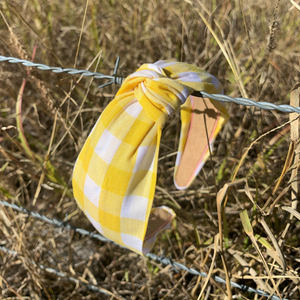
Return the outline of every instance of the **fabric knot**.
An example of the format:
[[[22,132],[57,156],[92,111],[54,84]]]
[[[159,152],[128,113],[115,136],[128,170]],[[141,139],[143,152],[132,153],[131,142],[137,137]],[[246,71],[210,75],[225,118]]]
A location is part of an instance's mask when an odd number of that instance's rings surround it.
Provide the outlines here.
[[[166,115],[170,115],[180,107],[186,100],[190,94],[190,90],[185,86],[179,82],[170,78],[162,68],[156,64],[144,64],[135,72],[126,78],[117,95],[125,93],[130,89],[134,92],[135,97],[144,109],[151,111],[151,115],[156,122],[158,121],[158,115],[162,113]],[[161,116],[159,119],[162,127],[166,116]]]

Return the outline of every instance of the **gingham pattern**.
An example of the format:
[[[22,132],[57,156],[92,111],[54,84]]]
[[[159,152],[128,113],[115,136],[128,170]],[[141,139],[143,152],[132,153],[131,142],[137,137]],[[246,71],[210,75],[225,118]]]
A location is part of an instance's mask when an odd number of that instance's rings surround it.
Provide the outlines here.
[[[73,175],[73,184],[74,196],[79,206],[84,212],[94,226],[100,233],[118,243],[131,249],[140,254],[145,254],[149,252],[154,243],[157,232],[149,238],[145,238],[149,217],[152,207],[156,183],[158,154],[162,128],[168,115],[180,107],[194,90],[204,90],[210,93],[216,92],[214,78],[203,70],[188,64],[164,61],[159,61],[154,64],[145,64],[125,80],[113,101],[104,110],[85,143],[75,164]],[[170,217],[169,222],[176,215],[169,209]],[[166,228],[169,224],[164,224],[160,229]]]

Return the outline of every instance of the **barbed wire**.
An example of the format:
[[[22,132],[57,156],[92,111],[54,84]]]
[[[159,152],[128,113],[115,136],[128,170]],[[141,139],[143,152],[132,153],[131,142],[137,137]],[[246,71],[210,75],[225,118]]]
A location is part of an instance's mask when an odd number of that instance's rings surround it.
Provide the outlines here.
[[[22,207],[3,201],[0,200],[0,204],[26,214],[29,216],[31,216],[44,221],[50,224],[52,224],[63,229],[69,229],[74,230],[74,231],[86,236],[97,239],[104,242],[110,242],[119,245],[111,240],[99,234],[94,233],[78,227],[74,226],[63,221],[58,220],[49,218],[36,212],[30,211]]]
[[[198,96],[203,96],[222,102],[232,102],[240,105],[247,106],[254,106],[262,109],[269,110],[277,110],[281,112],[287,113],[291,113],[295,112],[300,114],[300,107],[294,107],[290,105],[278,105],[268,102],[257,102],[253,100],[239,97],[235,98],[233,98],[229,96],[221,94],[211,94],[201,91],[202,92],[197,92],[193,93],[193,95]]]
[[[73,75],[81,75],[87,77],[93,77],[96,79],[109,79],[109,81],[99,86],[101,88],[113,84],[121,84],[125,79],[122,75],[118,75],[117,71],[119,64],[119,56],[116,62],[114,69],[114,73],[111,75],[107,75],[96,72],[92,72],[88,70],[81,70],[70,68],[52,67],[44,64],[36,63],[26,60],[13,57],[8,57],[0,55],[0,62],[20,63],[28,67],[35,67],[41,70],[47,71],[51,71],[55,73],[67,73]],[[284,113],[290,113],[295,112],[300,114],[300,107],[294,107],[290,105],[277,105],[272,103],[266,102],[257,102],[250,99],[238,97],[234,98],[226,95],[220,94],[211,94],[201,91],[197,92],[194,92],[193,95],[203,97],[203,96],[222,102],[232,102],[240,105],[247,106],[254,106],[262,109],[269,110],[277,110]]]
[[[80,70],[72,68],[70,68],[52,67],[44,64],[36,63],[26,60],[13,57],[8,57],[0,55],[0,62],[19,63],[27,67],[34,67],[41,70],[47,71],[51,71],[55,73],[67,73],[73,75],[81,75],[87,77],[93,77],[96,79],[109,79],[110,81],[98,87],[102,88],[108,85],[113,84],[122,84],[125,78],[121,75],[117,75],[116,73],[119,65],[119,56],[118,58],[115,65],[114,72],[112,75],[107,75],[100,73],[96,72],[92,72],[88,70]]]
[[[13,209],[49,223],[61,228],[66,229],[72,230],[86,236],[97,239],[104,242],[109,242],[126,249],[126,248],[114,242],[99,234],[91,232],[86,230],[69,224],[63,221],[58,220],[49,218],[36,212],[29,211],[26,209],[10,203],[9,202],[0,200],[0,204],[6,207],[9,207]],[[183,264],[173,261],[171,257],[169,258],[163,255],[159,256],[153,253],[149,253],[145,256],[160,263],[164,265],[170,265],[176,273],[180,270],[186,271],[193,275],[195,275],[203,277],[207,277],[207,274],[188,267]],[[261,290],[250,287],[246,285],[235,283],[237,282],[230,281],[231,286],[239,289],[245,292],[252,292],[257,294],[261,296],[270,297],[267,299],[276,300],[290,300],[285,298],[280,298],[275,295],[270,296],[269,294]],[[54,269],[45,267],[43,265],[39,265],[34,262],[33,263],[42,269],[46,270],[56,274],[60,277],[65,277],[71,281],[76,282],[74,280],[78,281],[77,279],[70,277],[63,273]],[[0,245],[0,251],[8,253],[12,255],[19,255],[14,251]],[[212,275],[211,277],[217,282],[224,284],[226,284],[226,280],[218,276]],[[89,287],[86,283],[82,282],[84,284],[90,289],[94,288],[95,291],[99,288],[95,286],[91,286]],[[102,292],[101,289],[97,291]],[[64,275],[62,276],[60,274],[60,273]]]

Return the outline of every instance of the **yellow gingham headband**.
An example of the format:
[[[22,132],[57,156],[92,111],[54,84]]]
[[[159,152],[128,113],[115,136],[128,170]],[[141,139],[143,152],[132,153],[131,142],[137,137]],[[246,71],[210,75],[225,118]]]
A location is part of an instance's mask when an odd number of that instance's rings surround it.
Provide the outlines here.
[[[181,107],[182,128],[174,176],[174,181],[177,188],[182,189],[188,187],[199,172],[209,154],[209,150],[217,134],[228,118],[226,110],[219,102],[212,101],[204,102],[202,98],[188,97],[195,91],[205,91],[209,93],[222,93],[223,89],[219,81],[214,77],[198,67],[183,63],[164,61],[159,61],[153,64],[144,64],[137,71],[126,78],[113,101],[105,108],[81,150],[75,165],[73,175],[73,184],[74,196],[79,206],[97,230],[106,237],[142,255],[148,254],[153,246],[158,232],[169,227],[175,213],[170,209],[164,206],[152,209],[156,183],[158,155],[162,129],[168,116]],[[204,112],[216,112],[209,134],[209,144],[203,145],[201,154],[195,159],[194,166],[187,171],[185,167],[189,154],[195,152],[195,147],[187,145],[196,133],[200,124],[192,112],[196,111],[197,105],[201,105]]]

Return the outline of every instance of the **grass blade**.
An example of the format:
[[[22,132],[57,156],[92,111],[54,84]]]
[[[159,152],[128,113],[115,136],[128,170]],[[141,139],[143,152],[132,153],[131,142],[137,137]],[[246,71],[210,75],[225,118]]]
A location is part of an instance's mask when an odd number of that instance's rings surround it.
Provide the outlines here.
[[[266,261],[265,261],[264,257],[259,248],[254,235],[252,226],[246,210],[245,210],[240,213],[240,215],[241,221],[245,231],[247,235],[248,235],[252,242],[260,257],[266,271],[273,285],[274,289],[277,293],[279,295],[280,295],[279,291],[268,266]]]
[[[26,153],[31,159],[35,159],[34,155],[29,146],[27,140],[25,136],[24,130],[22,122],[22,99],[26,83],[26,79],[23,79],[23,81],[19,91],[16,103],[16,126],[19,130],[19,138],[21,142],[21,144]]]

